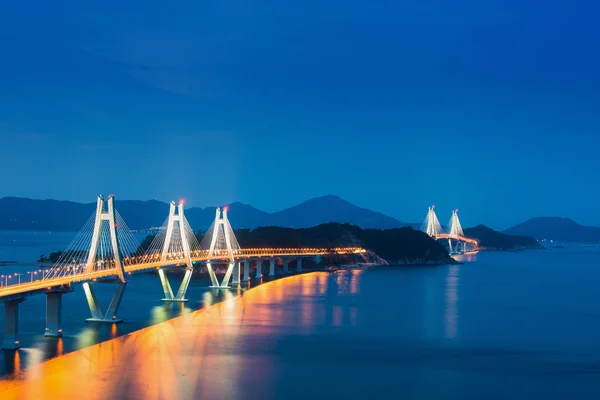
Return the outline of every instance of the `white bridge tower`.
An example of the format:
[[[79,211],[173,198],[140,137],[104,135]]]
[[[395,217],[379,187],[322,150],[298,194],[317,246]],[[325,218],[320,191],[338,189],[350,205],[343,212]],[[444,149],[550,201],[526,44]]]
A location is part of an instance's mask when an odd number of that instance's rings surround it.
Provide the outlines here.
[[[435,238],[443,232],[441,225],[436,215],[435,210],[435,205],[428,208],[428,213],[424,222],[422,225],[421,230],[426,233],[431,237]]]
[[[216,209],[215,219],[202,242],[201,248],[208,248],[208,255],[207,268],[211,279],[212,287],[219,288],[227,288],[232,275],[234,273],[234,283],[239,282],[239,263],[236,262],[234,257],[239,251],[240,247],[232,228],[228,220],[227,213],[228,210],[226,206],[221,213],[220,207]],[[226,259],[229,261],[227,270],[222,282],[220,284],[212,267],[213,260],[219,259]],[[208,240],[210,240],[210,244],[208,246]]]
[[[86,282],[82,284],[92,317],[86,320],[89,322],[98,322],[117,323],[122,321],[116,317],[117,312],[125,290],[126,282],[125,274],[122,261],[116,222],[114,204],[114,196],[110,195],[108,199],[106,211],[104,208],[104,200],[103,196],[99,196],[97,200],[97,205],[92,237],[86,263],[84,269],[84,273],[92,273],[100,269],[110,269],[114,268],[118,278],[116,291],[105,314],[103,313],[94,292],[91,282]],[[97,260],[99,245],[101,245],[101,254],[107,255],[109,260],[105,259]],[[109,240],[101,240],[101,238],[108,236]],[[111,281],[98,281],[98,283],[108,283]],[[108,229],[108,235],[103,231]],[[107,220],[107,224],[103,223]]]
[[[175,202],[170,203],[169,215],[164,227],[167,229],[157,235],[150,247],[151,249],[160,248],[160,262],[165,264],[172,259],[173,264],[185,264],[186,268],[183,279],[175,296],[169,281],[166,275],[164,266],[158,270],[165,297],[161,301],[168,302],[188,302],[185,296],[190,282],[193,269],[192,262],[192,245],[195,244],[194,248],[198,248],[198,244],[194,234],[187,221],[184,214],[184,202],[180,201],[176,207]]]

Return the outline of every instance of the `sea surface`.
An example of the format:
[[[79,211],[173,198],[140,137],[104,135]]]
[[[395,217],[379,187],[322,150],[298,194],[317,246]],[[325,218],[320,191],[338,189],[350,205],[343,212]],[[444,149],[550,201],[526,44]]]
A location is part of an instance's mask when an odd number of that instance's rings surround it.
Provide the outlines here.
[[[596,399],[600,398],[600,249],[567,244],[567,248],[516,252],[484,252],[463,258],[464,264],[432,267],[382,267],[362,271],[318,272],[298,275],[228,291],[208,290],[208,282],[194,279],[188,292],[189,304],[160,304],[162,291],[156,274],[134,275],[128,283],[119,316],[125,320],[121,325],[106,326],[84,323],[89,313],[81,288],[64,296],[64,339],[44,338],[44,296],[30,297],[20,307],[22,350],[0,354],[0,399],[38,397],[42,394],[65,398],[78,398],[72,394],[85,393],[88,400],[105,398],[126,399],[271,399],[341,398],[356,399]],[[0,233],[0,259],[17,258],[31,251],[39,256],[37,242],[29,237],[30,245],[10,246],[9,233]],[[105,305],[110,297],[110,285],[98,285]]]

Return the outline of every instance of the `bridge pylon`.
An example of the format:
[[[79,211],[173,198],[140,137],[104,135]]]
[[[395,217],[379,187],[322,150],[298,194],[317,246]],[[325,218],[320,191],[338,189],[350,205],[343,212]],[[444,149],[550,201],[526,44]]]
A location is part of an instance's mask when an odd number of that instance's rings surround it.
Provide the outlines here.
[[[228,219],[228,208],[224,206],[222,213],[220,208],[216,208],[215,220],[209,229],[200,246],[204,249],[208,249],[208,256],[207,267],[213,288],[229,288],[229,282],[236,265],[235,256],[239,251],[240,247]],[[214,260],[219,261],[224,260],[228,260],[228,267],[222,282],[219,283],[212,265]],[[235,277],[233,280],[239,282],[239,277]],[[236,275],[240,271],[236,269]]]
[[[112,257],[118,278],[122,283],[126,283],[125,273],[123,267],[119,246],[119,241],[117,235],[117,225],[115,221],[114,196],[110,196],[107,203],[107,209],[104,211],[104,199],[101,194],[97,200],[96,214],[91,242],[84,273],[91,273],[95,269],[97,258],[97,251],[100,243],[102,227],[106,225],[102,221],[108,221],[108,230],[110,241],[110,245],[112,249]]]
[[[450,233],[449,231],[450,236],[455,237],[460,237],[464,236],[464,233],[460,222],[458,216],[458,209],[456,209],[452,211],[452,215],[449,223],[450,229]]]
[[[83,287],[92,317],[85,320],[89,322],[118,323],[123,321],[117,318],[117,312],[123,296],[127,282],[125,276],[118,236],[117,224],[115,216],[114,201],[114,196],[112,195],[108,198],[106,210],[104,208],[105,200],[101,194],[97,200],[97,205],[90,247],[84,269],[84,273],[93,273],[95,269],[102,268],[103,264],[111,269],[113,263],[118,280],[116,281],[117,287],[106,313],[102,313],[91,282],[84,282]],[[98,260],[98,253],[99,245],[101,254],[105,255],[107,259]],[[111,283],[111,281],[101,281],[101,283]],[[108,229],[108,234],[102,231]]]
[[[435,206],[428,207],[428,212],[425,220],[422,225],[421,230],[426,233],[430,236],[434,238],[443,232],[441,225],[436,215],[435,210]]]
[[[184,204],[181,200],[176,207],[175,202],[170,203],[169,215],[165,224],[167,229],[163,233],[159,233],[155,239],[162,243],[160,253],[160,261],[163,263],[172,260],[176,263],[184,263],[186,268],[183,279],[176,294],[174,294],[164,268],[160,268],[158,271],[164,293],[163,302],[188,302],[185,296],[190,282],[193,269],[191,255],[193,243],[198,248],[197,241],[184,215]]]

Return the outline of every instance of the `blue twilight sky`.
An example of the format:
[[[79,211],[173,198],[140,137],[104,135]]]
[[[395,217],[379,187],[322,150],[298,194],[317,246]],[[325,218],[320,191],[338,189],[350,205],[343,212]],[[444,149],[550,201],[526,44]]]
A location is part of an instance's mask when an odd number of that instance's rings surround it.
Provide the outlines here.
[[[192,206],[206,206],[241,201],[272,212],[319,195],[334,193],[352,202],[413,223],[423,220],[429,204],[436,204],[441,221],[448,220],[452,208],[460,208],[463,225],[482,223],[502,229],[532,216],[557,215],[600,226],[600,168],[600,5],[595,1],[511,0],[305,1],[297,2],[253,0],[193,1],[18,1],[0,2],[0,195],[93,202],[99,193],[114,193],[119,199],[187,199]]]

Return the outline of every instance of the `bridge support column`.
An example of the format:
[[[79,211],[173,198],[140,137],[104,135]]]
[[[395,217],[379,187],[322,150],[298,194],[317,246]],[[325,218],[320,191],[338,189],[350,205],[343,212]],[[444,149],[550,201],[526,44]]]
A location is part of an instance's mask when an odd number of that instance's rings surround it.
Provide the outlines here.
[[[9,300],[4,302],[5,309],[4,326],[4,334],[2,346],[2,349],[11,350],[17,349],[21,347],[18,338],[18,305],[26,299],[20,297],[19,299]]]
[[[211,281],[211,286],[209,287],[219,287],[219,285],[218,280],[210,262],[207,262],[207,270],[208,270]]]
[[[229,264],[224,278],[220,286],[222,288],[230,288],[228,285],[231,278],[235,263],[235,262]]]
[[[241,262],[237,261],[234,263],[233,270],[233,276],[232,285],[238,285],[240,282],[240,263]]]
[[[116,323],[122,322],[122,319],[117,319],[116,315],[122,299],[126,285],[124,282],[117,282],[117,289],[110,303],[106,313],[103,314],[94,292],[93,288],[90,282],[85,282],[82,286],[84,290],[88,304],[92,317],[87,319],[86,322]]]
[[[164,269],[160,268],[158,271],[164,294],[164,298],[160,300],[163,301],[169,301],[173,299],[174,297],[172,289],[167,277]]]
[[[289,259],[287,258],[284,259],[283,272],[285,273],[289,273]]]
[[[164,295],[165,297],[160,301],[167,302],[185,302],[189,301],[185,297],[191,278],[192,272],[192,268],[187,268],[185,272],[184,276],[177,293],[174,297],[173,293],[172,288],[169,281],[167,275],[166,277],[165,269],[161,268],[158,271],[161,282],[163,289]]]
[[[263,260],[259,258],[258,260],[257,258],[256,276],[256,278],[261,278],[262,276],[262,266]]]
[[[244,261],[244,271],[243,280],[244,282],[248,282],[250,279],[250,261],[251,260],[247,259],[245,260]]]
[[[62,337],[62,292],[47,292],[46,295],[46,326],[44,336],[49,337]]]
[[[273,258],[270,259],[269,276],[275,276],[275,259]]]
[[[187,268],[185,272],[184,277],[181,284],[176,296],[176,300],[181,302],[185,302],[189,300],[184,298],[187,291],[191,278],[193,270],[191,268]]]
[[[297,261],[297,272],[303,272],[302,265],[302,258],[298,258]]]

